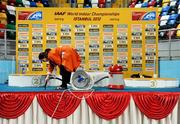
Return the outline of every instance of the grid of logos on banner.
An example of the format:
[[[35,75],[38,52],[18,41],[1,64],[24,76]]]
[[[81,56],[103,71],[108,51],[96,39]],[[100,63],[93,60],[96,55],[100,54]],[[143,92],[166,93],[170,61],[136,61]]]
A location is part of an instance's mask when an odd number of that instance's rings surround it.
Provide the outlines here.
[[[133,10],[133,12],[125,9],[120,9],[109,11],[106,10],[102,11],[95,9],[89,11],[85,10],[83,12],[76,10],[76,12],[69,14],[71,10],[67,9],[62,12],[57,14],[57,8],[52,11],[48,11],[48,9],[42,10],[29,10],[25,11],[20,9],[18,9],[17,31],[18,35],[17,40],[17,57],[18,73],[45,73],[47,68],[47,64],[41,63],[38,59],[38,54],[43,51],[47,48],[54,48],[61,45],[70,45],[74,47],[78,52],[81,57],[81,67],[88,71],[108,71],[108,67],[114,64],[119,64],[123,66],[124,74],[128,73],[129,75],[125,77],[127,77],[131,74],[135,72],[142,72],[142,71],[153,74],[157,65],[157,22],[156,13],[154,10],[149,12],[144,10],[140,13],[139,10]],[[37,21],[34,15],[32,17],[32,13],[38,14]],[[102,13],[94,17],[93,14],[96,12]],[[127,16],[123,17],[121,13],[127,13]],[[57,18],[53,17],[53,12],[56,13]],[[24,17],[25,14],[29,14],[30,16]],[[151,21],[150,25],[145,21]],[[47,13],[44,16],[43,13]],[[82,17],[78,17],[79,14]],[[52,18],[48,17],[51,16]]]

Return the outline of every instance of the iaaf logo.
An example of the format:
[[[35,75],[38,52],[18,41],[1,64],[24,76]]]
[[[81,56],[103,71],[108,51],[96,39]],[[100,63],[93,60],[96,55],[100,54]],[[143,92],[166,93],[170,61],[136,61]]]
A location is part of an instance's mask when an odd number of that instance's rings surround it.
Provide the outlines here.
[[[142,18],[142,20],[155,20],[156,18],[156,12],[154,11],[150,12],[149,12],[145,14]]]
[[[67,13],[65,12],[55,12],[54,15],[65,15]]]
[[[36,12],[35,12],[31,14],[28,16],[27,20],[42,20],[42,11],[38,11]]]

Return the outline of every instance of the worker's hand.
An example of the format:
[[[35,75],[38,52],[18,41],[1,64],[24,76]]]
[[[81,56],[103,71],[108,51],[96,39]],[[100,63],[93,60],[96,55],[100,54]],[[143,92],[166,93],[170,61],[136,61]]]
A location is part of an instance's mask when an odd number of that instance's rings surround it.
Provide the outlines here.
[[[47,82],[49,80],[51,73],[48,72],[46,78],[45,77],[45,82]]]
[[[49,76],[51,75],[47,75],[45,79],[45,83],[46,82],[49,80]]]

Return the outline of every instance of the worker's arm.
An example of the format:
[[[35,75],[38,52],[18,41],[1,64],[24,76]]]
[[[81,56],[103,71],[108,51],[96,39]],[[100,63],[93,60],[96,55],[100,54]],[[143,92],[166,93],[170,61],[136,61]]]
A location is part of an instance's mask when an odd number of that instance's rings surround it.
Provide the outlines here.
[[[55,66],[50,60],[49,63],[48,68],[48,72],[50,75],[53,71]]]
[[[50,79],[49,78],[53,71],[55,67],[53,63],[49,61],[48,70],[47,75],[45,79],[45,83],[46,82]]]

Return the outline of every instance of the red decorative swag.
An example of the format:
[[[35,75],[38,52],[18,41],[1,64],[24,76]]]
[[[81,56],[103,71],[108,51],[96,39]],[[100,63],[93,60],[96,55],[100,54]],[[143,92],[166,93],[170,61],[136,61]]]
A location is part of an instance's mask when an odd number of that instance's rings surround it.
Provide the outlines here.
[[[135,103],[141,112],[147,116],[148,118],[153,119],[159,120],[167,117],[173,110],[179,99],[179,94],[171,93],[153,93],[155,92],[149,93],[142,93],[110,92],[95,92],[90,95],[88,92],[60,92],[56,93],[56,92],[51,93],[44,92],[40,93],[0,93],[0,118],[4,118],[11,119],[16,118],[24,114],[29,107],[31,105],[35,95],[37,96],[38,102],[42,108],[45,113],[51,117],[58,119],[66,118],[74,112],[80,104],[83,96],[87,98],[86,101],[87,103],[95,114],[104,119],[109,120],[117,118],[121,115],[128,106],[130,101],[131,94]]]
[[[133,94],[133,98],[135,102],[135,103],[142,113],[143,113],[149,118],[159,120],[167,117],[173,110],[178,101],[179,95],[175,94],[152,93],[145,94],[141,93],[142,94],[138,93],[139,94]]]
[[[16,118],[24,114],[31,104],[34,98],[34,94],[26,93],[3,93],[1,94],[0,95],[0,117],[3,118],[11,119]]]
[[[65,93],[60,92],[60,93],[44,93],[37,94],[37,98],[40,105],[46,114],[53,118],[60,119],[65,118],[72,114],[74,114],[73,113],[79,105],[81,103],[81,99],[83,95],[81,93],[77,93],[73,92],[73,94],[68,92],[69,93],[63,92]]]
[[[120,116],[128,106],[130,101],[130,94],[126,93],[96,93],[86,99],[88,105],[89,105],[93,112],[94,112],[100,117],[104,119],[109,120],[114,119]]]

